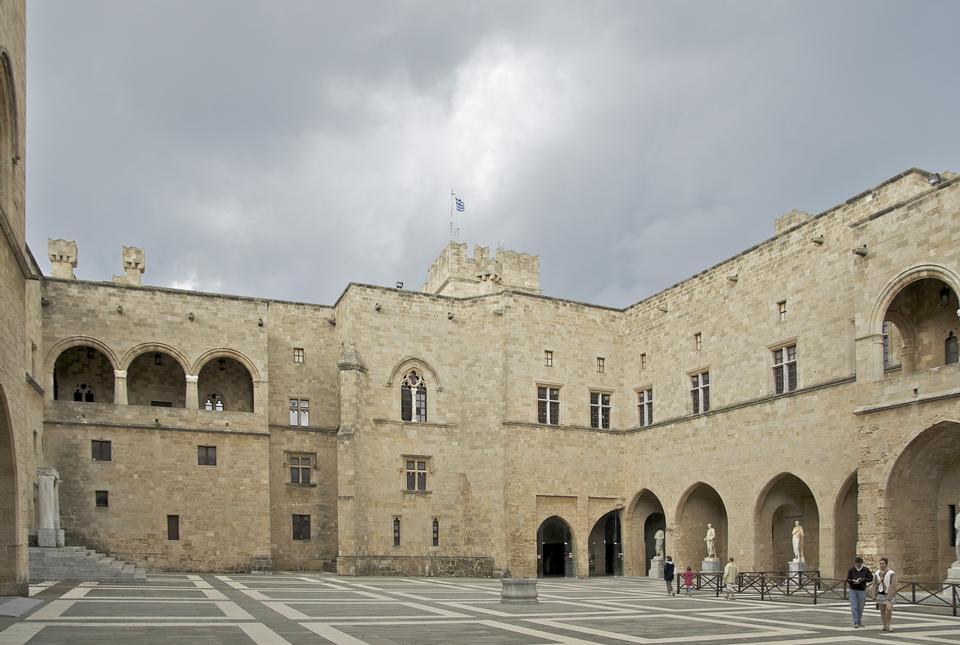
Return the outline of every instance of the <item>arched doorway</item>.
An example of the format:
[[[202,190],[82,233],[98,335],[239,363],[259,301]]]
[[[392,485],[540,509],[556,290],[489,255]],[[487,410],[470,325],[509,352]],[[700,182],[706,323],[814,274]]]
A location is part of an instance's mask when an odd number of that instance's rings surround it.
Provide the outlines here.
[[[254,412],[253,380],[249,371],[240,361],[228,356],[217,356],[205,363],[199,372],[198,379],[199,408],[204,410]]]
[[[708,524],[716,531],[715,545],[716,555],[722,563],[726,560],[728,547],[727,530],[727,511],[721,497],[713,487],[703,482],[698,482],[690,487],[681,498],[677,511],[678,529],[674,543],[675,563],[681,567],[690,566],[698,571],[707,553],[705,540]]]
[[[136,356],[127,369],[128,404],[135,405],[184,408],[186,399],[186,379],[184,370],[180,363],[167,353],[158,351],[149,351]]]
[[[771,480],[760,494],[755,511],[755,562],[759,571],[787,571],[788,565],[794,558],[792,535],[798,521],[804,532],[804,544],[803,553],[807,570],[818,570],[820,565],[819,548],[819,510],[812,491],[801,479],[790,473],[783,473]]]
[[[834,577],[837,577],[853,564],[853,560],[857,556],[858,528],[859,517],[858,508],[858,480],[856,472],[849,477],[840,490],[836,503],[834,524],[835,530],[835,544]]]
[[[948,420],[924,430],[903,449],[893,467],[886,486],[884,542],[881,549],[901,578],[925,581],[942,581],[956,556],[951,538],[953,528],[951,515],[960,511],[960,424]]]
[[[621,517],[620,510],[615,510],[607,513],[598,520],[594,526],[589,537],[589,559],[588,576],[618,576],[623,575],[623,555],[621,533]]]
[[[649,575],[650,560],[655,554],[655,537],[657,530],[663,530],[666,534],[666,521],[663,506],[656,494],[647,489],[637,495],[625,518],[625,522],[629,523],[628,543],[626,550],[626,559],[627,571],[629,575]],[[665,550],[671,547],[669,540],[665,540]]]
[[[538,529],[537,536],[537,547],[538,577],[571,577],[575,576],[574,557],[574,545],[572,532],[567,522],[558,516],[552,516],[543,521]]]
[[[26,593],[20,558],[19,529],[20,517],[18,513],[18,496],[13,439],[13,429],[10,419],[5,394],[0,385],[0,519],[0,592],[0,596]]]
[[[893,297],[884,313],[884,368],[894,367],[898,358],[903,375],[959,361],[958,346],[960,334],[960,325],[956,313],[958,309],[958,296],[947,283],[937,277],[924,277],[908,283]]]
[[[55,400],[89,403],[114,403],[114,368],[107,356],[94,346],[78,345],[65,350],[57,357],[54,367],[53,396]]]

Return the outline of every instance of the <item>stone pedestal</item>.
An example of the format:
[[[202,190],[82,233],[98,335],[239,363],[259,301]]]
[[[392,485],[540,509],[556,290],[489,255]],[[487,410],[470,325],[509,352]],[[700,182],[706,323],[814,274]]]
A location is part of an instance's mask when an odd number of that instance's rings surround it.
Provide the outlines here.
[[[60,528],[58,494],[59,474],[53,467],[42,466],[38,468],[37,477],[38,491],[37,489],[38,523],[37,535],[39,547],[60,547],[64,546],[63,532]]]
[[[960,584],[960,561],[958,561],[953,563],[948,571],[947,577],[945,581],[946,584]]]
[[[792,561],[788,563],[788,573],[792,574],[804,572],[808,569],[805,561],[795,562],[797,561]]]
[[[501,597],[501,603],[512,604],[531,604],[538,603],[537,579],[511,578],[504,578],[500,580],[502,584]]]
[[[719,558],[705,558],[701,564],[701,573],[721,573],[723,568]]]
[[[664,558],[659,557],[655,557],[651,558],[649,567],[648,576],[650,578],[663,580],[663,573],[665,562]]]

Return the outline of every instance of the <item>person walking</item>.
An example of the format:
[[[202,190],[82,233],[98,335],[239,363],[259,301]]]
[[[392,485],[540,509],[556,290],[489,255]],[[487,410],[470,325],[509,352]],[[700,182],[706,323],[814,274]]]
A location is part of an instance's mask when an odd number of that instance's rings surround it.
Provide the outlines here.
[[[681,574],[683,579],[686,593],[687,596],[690,596],[693,584],[694,574],[691,567],[687,566],[685,571]]]
[[[862,627],[862,617],[864,609],[866,597],[866,589],[867,585],[873,578],[871,571],[864,566],[862,557],[855,557],[854,566],[848,570],[847,579],[850,606],[854,629]]]
[[[726,599],[731,600],[735,600],[735,593],[739,570],[733,557],[730,557],[728,562],[725,566],[722,579],[725,587]]]
[[[874,596],[881,615],[882,631],[892,632],[892,612],[896,594],[896,575],[894,571],[888,568],[888,559],[884,557],[880,559],[880,567],[874,574],[873,578],[874,588]]]
[[[675,567],[671,556],[667,556],[663,571],[663,575],[666,585],[668,596],[673,596],[675,595],[673,586]]]

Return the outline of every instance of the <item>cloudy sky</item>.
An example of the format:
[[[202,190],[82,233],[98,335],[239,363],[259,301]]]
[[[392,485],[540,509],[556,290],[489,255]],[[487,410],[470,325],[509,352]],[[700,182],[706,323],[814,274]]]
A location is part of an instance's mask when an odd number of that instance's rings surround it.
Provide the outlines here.
[[[146,247],[148,284],[332,304],[349,281],[420,287],[432,260],[447,241],[451,187],[467,202],[457,221],[464,241],[540,254],[544,294],[624,307],[772,235],[774,218],[794,207],[816,213],[910,167],[960,170],[960,84],[956,79],[960,2],[726,1],[383,2],[32,0],[28,3],[28,241],[46,271],[46,237],[78,240],[78,278],[101,280],[120,272],[121,243]]]

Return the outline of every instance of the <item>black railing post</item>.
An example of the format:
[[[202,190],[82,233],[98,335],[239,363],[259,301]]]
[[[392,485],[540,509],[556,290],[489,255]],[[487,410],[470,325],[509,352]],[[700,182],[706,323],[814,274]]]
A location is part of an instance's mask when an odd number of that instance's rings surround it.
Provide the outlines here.
[[[761,601],[765,600],[765,573],[761,571],[760,576],[760,585],[761,597]]]
[[[814,605],[816,605],[818,600],[818,585],[814,585],[813,602]]]

